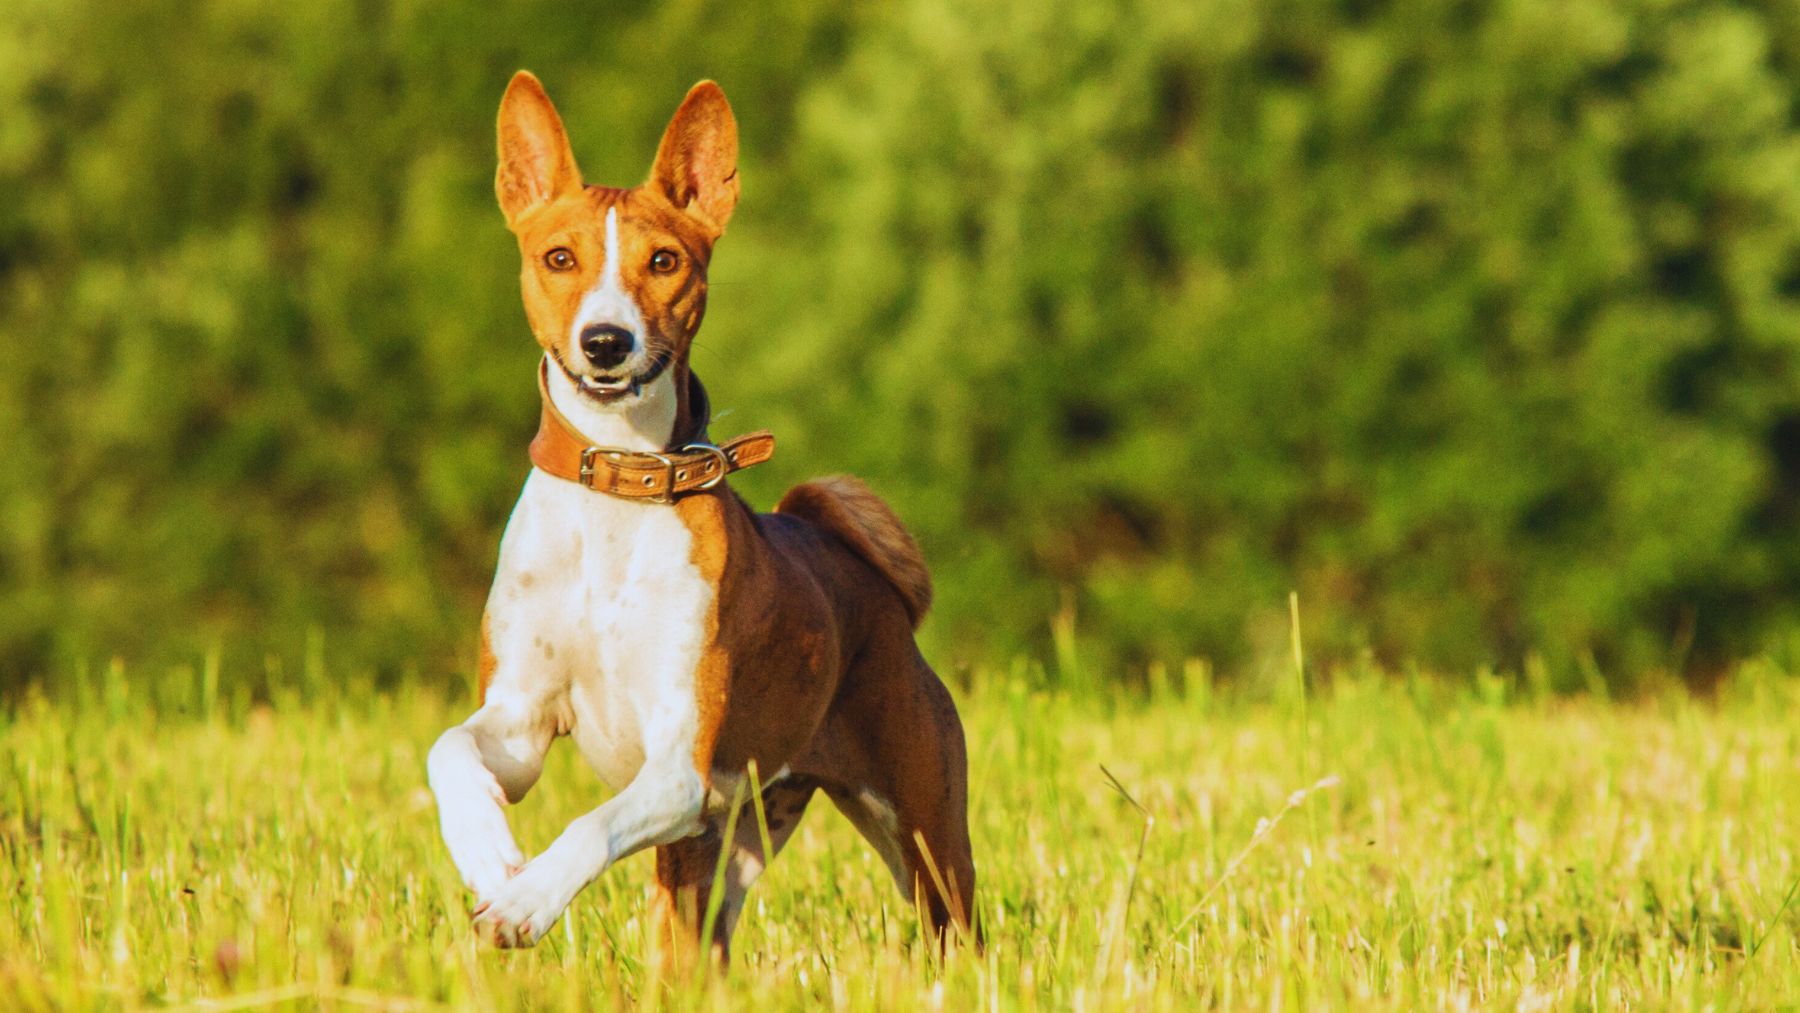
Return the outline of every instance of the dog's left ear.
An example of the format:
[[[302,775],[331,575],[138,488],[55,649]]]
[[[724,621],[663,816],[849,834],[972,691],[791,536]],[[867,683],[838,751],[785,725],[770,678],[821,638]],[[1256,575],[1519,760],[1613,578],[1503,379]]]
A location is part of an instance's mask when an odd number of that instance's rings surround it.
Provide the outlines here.
[[[708,79],[693,86],[662,137],[649,182],[676,206],[712,229],[715,234],[722,234],[737,202],[739,187],[737,175],[737,127],[730,107],[720,86]]]

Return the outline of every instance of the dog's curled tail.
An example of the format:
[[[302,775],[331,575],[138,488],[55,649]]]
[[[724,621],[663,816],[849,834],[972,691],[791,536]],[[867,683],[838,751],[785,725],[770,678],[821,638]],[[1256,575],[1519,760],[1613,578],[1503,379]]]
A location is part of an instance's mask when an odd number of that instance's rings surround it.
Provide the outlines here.
[[[776,512],[808,518],[842,538],[855,553],[876,569],[899,592],[915,630],[929,609],[932,597],[931,577],[916,543],[889,506],[859,480],[846,474],[807,481],[790,489],[776,507]]]

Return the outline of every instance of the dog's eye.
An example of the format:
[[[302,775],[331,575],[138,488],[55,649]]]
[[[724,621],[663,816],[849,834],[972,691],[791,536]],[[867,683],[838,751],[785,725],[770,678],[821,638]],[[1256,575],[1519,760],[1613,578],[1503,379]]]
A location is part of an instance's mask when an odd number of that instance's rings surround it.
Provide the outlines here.
[[[653,255],[650,262],[651,270],[656,273],[667,274],[676,270],[680,262],[679,256],[675,251],[668,249],[659,249]]]
[[[543,260],[547,267],[554,271],[563,272],[573,270],[577,264],[571,251],[566,248],[559,247],[551,250],[545,254]]]

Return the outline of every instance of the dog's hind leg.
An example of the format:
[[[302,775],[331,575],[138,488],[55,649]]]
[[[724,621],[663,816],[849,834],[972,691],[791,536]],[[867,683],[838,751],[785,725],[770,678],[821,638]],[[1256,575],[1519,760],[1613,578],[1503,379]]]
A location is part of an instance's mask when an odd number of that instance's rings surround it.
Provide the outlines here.
[[[763,812],[767,823],[768,843],[773,853],[765,853],[762,831],[753,804],[746,804],[739,814],[732,852],[726,872],[719,922],[723,937],[715,930],[715,941],[728,949],[729,939],[743,910],[747,892],[793,835],[816,789],[811,781],[789,780],[770,784],[763,790]]]
[[[951,928],[979,945],[980,936],[974,904],[975,872],[967,824],[967,765],[964,732],[949,692],[917,651],[908,629],[895,625],[888,635],[871,644],[850,674],[821,744],[826,792],[882,857],[908,900],[916,904],[940,945]]]
[[[689,961],[700,938],[720,860],[720,842],[725,820],[720,816],[711,821],[705,833],[657,848],[655,916],[661,952],[680,965]],[[730,940],[744,906],[746,894],[774,856],[766,853],[753,803],[746,803],[739,812],[731,850],[723,872],[722,891],[711,937],[714,959],[723,964],[728,960]],[[787,779],[766,785],[762,797],[770,846],[777,855],[794,833],[816,787],[811,781]]]

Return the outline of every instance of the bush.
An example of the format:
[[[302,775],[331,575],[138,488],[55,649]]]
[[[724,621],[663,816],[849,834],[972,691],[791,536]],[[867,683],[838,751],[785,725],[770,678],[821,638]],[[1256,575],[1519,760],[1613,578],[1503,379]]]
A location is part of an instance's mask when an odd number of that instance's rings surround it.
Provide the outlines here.
[[[915,0],[876,10],[825,4],[652,6],[588,15],[561,5],[335,3],[124,10],[86,0],[15,8],[0,31],[0,186],[0,417],[11,437],[0,465],[0,669],[26,675],[69,655],[188,653],[220,639],[289,651],[309,626],[383,669],[467,656],[498,533],[522,475],[535,412],[512,246],[491,204],[492,115],[508,73],[530,65],[562,106],[590,181],[640,179],[671,109],[694,78],[719,77],[744,127],[744,202],[715,264],[712,313],[695,355],[731,430],[772,425],[784,452],[740,485],[764,505],[787,483],[821,471],[861,471],[918,530],[941,587],[928,645],[947,662],[1035,647],[1067,594],[1098,663],[1205,655],[1239,665],[1282,642],[1287,590],[1299,590],[1316,655],[1512,665],[1537,652],[1562,668],[1701,667],[1800,630],[1787,590],[1800,574],[1800,369],[1795,364],[1800,138],[1794,123],[1800,19],[1780,5],[1632,0],[1165,4]]]

